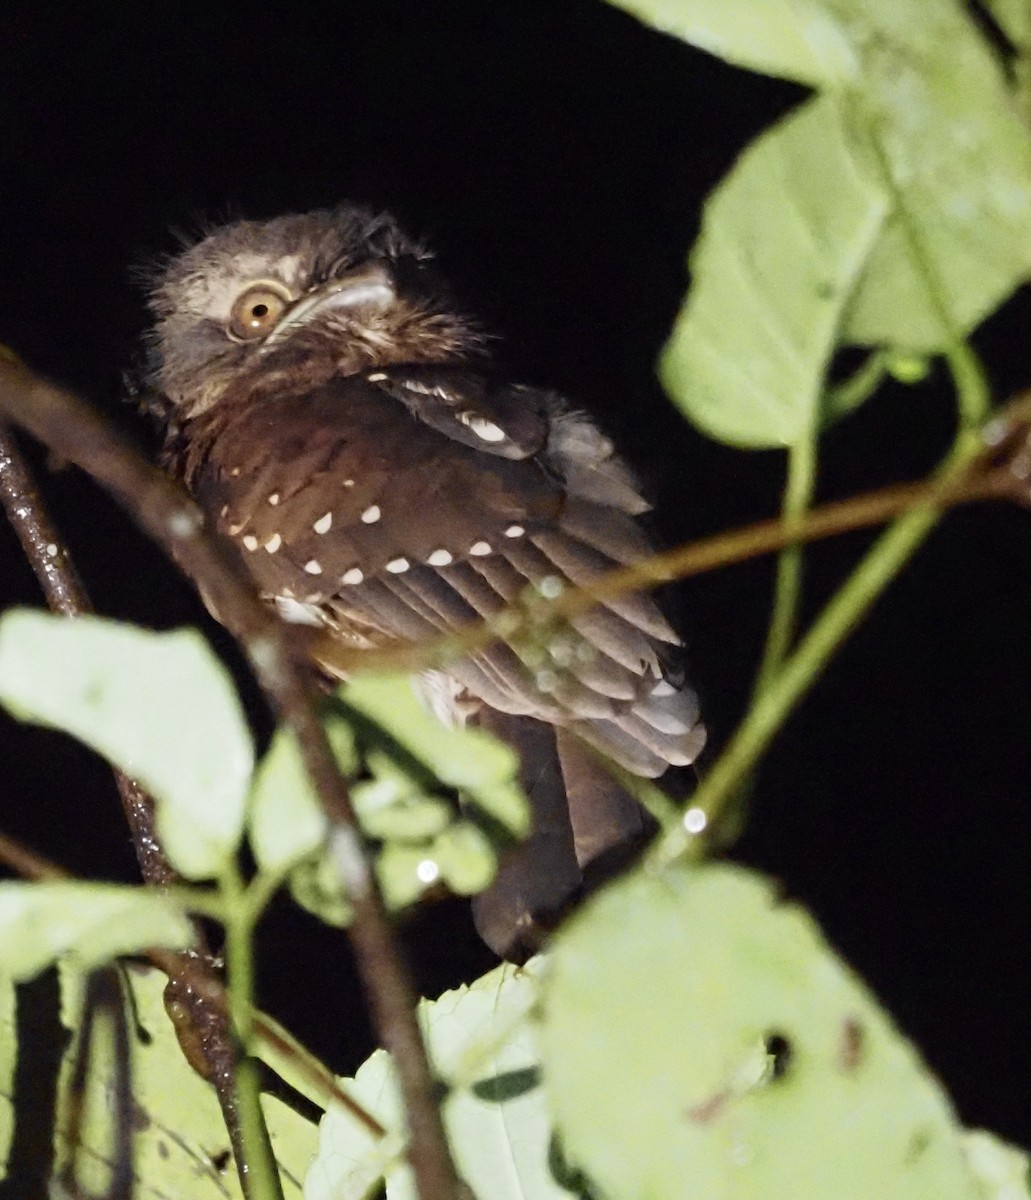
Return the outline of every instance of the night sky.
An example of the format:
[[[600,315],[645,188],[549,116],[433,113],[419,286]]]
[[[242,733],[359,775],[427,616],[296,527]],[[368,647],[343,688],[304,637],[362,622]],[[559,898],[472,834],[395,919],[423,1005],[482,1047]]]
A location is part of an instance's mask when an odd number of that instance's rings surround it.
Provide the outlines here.
[[[610,429],[656,502],[655,534],[670,545],[775,513],[783,468],[781,455],[739,452],[705,441],[672,408],[653,379],[653,363],[686,287],[686,253],[697,232],[701,202],[746,142],[803,96],[801,89],[742,73],[646,29],[598,0],[547,3],[458,0],[280,5],[55,5],[6,0],[0,44],[0,338],[40,371],[78,389],[152,450],[152,431],[120,397],[146,321],[139,269],[211,218],[272,215],[355,200],[386,208],[434,245],[460,299],[503,339],[497,353],[515,377],[566,391]],[[816,913],[831,940],[870,983],[949,1087],[966,1122],[1030,1143],[1031,815],[1031,513],[984,505],[952,514],[845,648],[779,738],[763,769],[737,858],[770,872]],[[67,739],[20,728],[0,720],[0,826],[79,873],[132,880],[135,863],[107,769]],[[239,658],[173,568],[87,480],[30,452],[99,611],[159,628],[199,622],[239,674]],[[352,1069],[371,1046],[342,939],[281,904],[271,916],[262,945],[262,1000],[339,1069]],[[773,564],[764,560],[687,582],[675,598],[715,747],[723,743],[743,710],[763,639]],[[916,389],[893,386],[826,438],[820,465],[821,499],[923,474],[951,438],[951,396],[941,370]],[[452,986],[491,965],[460,904],[425,912],[405,930],[405,946],[425,992]],[[1026,295],[1010,303],[977,337],[999,398],[1030,381],[1026,353],[1031,308]],[[814,614],[871,539],[857,534],[811,550],[805,610]],[[0,604],[40,604],[39,592],[8,528],[0,526]],[[243,684],[259,727],[261,705]]]

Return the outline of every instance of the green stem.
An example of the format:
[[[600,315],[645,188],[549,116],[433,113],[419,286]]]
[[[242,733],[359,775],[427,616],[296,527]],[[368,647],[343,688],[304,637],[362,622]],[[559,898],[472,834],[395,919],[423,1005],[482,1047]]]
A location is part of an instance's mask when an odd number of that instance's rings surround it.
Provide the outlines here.
[[[205,917],[223,924],[226,922],[226,900],[221,890],[178,883],[170,885],[162,889],[163,893],[182,907],[185,912]]]
[[[877,541],[829,603],[753,705],[719,759],[704,778],[692,800],[692,810],[702,810],[705,828],[711,829],[797,703],[805,695],[836,650],[924,540],[941,515],[938,506],[924,502],[900,517]],[[960,426],[953,447],[938,471],[939,480],[958,475],[983,446],[976,429],[989,410],[990,395],[981,366],[969,346],[957,343],[945,353],[956,387]],[[680,854],[683,836],[669,836],[656,849],[657,858],[668,860]],[[696,854],[702,849],[697,838],[691,844],[690,853]]]
[[[246,1161],[240,1174],[249,1181],[248,1200],[283,1200],[281,1185],[260,1103],[260,1082],[257,1064],[251,1056],[254,1034],[254,968],[253,947],[254,919],[244,883],[235,864],[231,863],[220,880],[225,906],[226,955],[230,1014],[238,1052],[234,1077],[237,1108]]]
[[[822,422],[826,426],[846,416],[864,403],[878,388],[887,374],[888,357],[881,349],[870,353],[861,366],[846,380],[827,390],[821,409]]]
[[[247,886],[244,899],[252,926],[257,924],[266,908],[287,878],[288,871],[269,871],[265,870],[257,873]]]
[[[758,698],[778,671],[788,652],[796,632],[802,585],[804,546],[799,542],[793,542],[782,549],[778,557],[773,610],[762,659],[754,688],[753,699]],[[815,480],[816,454],[816,432],[810,432],[789,448],[787,477],[782,506],[782,521],[789,529],[803,517],[811,505]]]
[[[773,607],[762,657],[753,686],[751,702],[754,706],[778,673],[796,637],[803,581],[804,542],[796,541],[785,544],[778,554]],[[816,431],[812,430],[788,449],[787,476],[781,509],[781,520],[787,531],[797,528],[811,507],[815,482],[817,443]],[[722,810],[718,838],[721,845],[729,845],[737,839],[745,823],[755,781],[754,776],[746,775]]]

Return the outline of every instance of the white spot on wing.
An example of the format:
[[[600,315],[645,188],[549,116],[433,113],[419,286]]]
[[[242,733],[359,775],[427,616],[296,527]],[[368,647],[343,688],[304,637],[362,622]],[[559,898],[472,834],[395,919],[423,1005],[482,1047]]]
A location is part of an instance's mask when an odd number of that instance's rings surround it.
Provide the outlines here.
[[[239,534],[246,524],[246,520],[237,524],[232,524],[228,526],[228,532],[230,536],[235,536]]]
[[[508,527],[504,532],[506,537],[513,538],[517,538],[523,536],[525,533],[525,529],[522,525],[514,524]]]
[[[362,583],[364,579],[364,574],[360,568],[352,568],[345,572],[341,578],[341,582],[346,585],[356,585]]]
[[[403,573],[409,569],[410,563],[406,558],[402,556],[389,561],[386,565],[386,571],[393,573]]]
[[[381,372],[368,374],[367,379],[371,382],[379,382],[384,381],[388,378],[386,374]]]
[[[379,505],[370,505],[361,515],[361,520],[365,523],[371,524],[380,520],[381,512]]]
[[[466,409],[458,414],[459,421],[466,426],[482,440],[491,443],[498,443],[504,441],[506,437],[504,430],[496,424]]]
[[[265,549],[270,555],[278,551],[282,544],[282,540],[281,536],[277,531],[265,544]]]
[[[318,609],[300,602],[285,595],[275,596],[275,605],[280,618],[290,623],[318,626],[324,625]]]
[[[430,554],[427,559],[428,564],[434,566],[446,566],[452,563],[453,557],[451,553],[445,549],[437,549]]]
[[[346,488],[350,488],[355,485],[355,481],[352,479],[345,479],[343,482],[343,486]]]
[[[58,556],[58,546],[54,543],[48,543],[46,547],[46,551],[49,557],[54,558]]]
[[[276,506],[279,502],[280,496],[278,492],[274,492],[269,495],[267,500],[268,504],[272,506]]]
[[[253,535],[248,534],[242,539],[243,543],[247,550],[252,551],[256,550],[258,546],[258,539]]]
[[[492,554],[492,547],[487,541],[478,541],[469,548],[470,555],[477,556],[486,556]]]
[[[320,534],[325,534],[331,528],[333,517],[331,511],[327,511],[323,516],[314,522],[312,527],[315,533]]]
[[[313,559],[305,563],[303,569],[308,573],[314,575],[318,575],[322,573],[322,566],[317,560]]]

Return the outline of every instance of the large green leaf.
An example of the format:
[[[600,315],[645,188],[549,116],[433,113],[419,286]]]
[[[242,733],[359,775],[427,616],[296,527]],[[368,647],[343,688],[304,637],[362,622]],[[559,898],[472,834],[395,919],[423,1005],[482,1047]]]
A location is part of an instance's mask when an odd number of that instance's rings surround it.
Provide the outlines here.
[[[419,1015],[437,1074],[451,1086],[442,1111],[458,1169],[478,1200],[560,1200],[571,1195],[555,1180],[549,1122],[539,1084],[538,1057],[534,1029],[528,1018],[538,996],[537,966],[532,963],[521,969],[503,965],[469,986],[420,1004]],[[411,1200],[416,1195],[410,1170],[402,1157],[404,1122],[390,1057],[378,1050],[345,1085],[387,1127],[388,1137],[379,1143],[344,1110],[330,1107],[321,1125],[319,1151],[306,1177],[305,1200],[356,1200],[369,1194],[382,1174],[387,1173],[387,1200]]]
[[[1026,0],[985,0],[985,6],[990,12],[1014,47],[1026,49],[1031,43],[1031,4]]]
[[[963,1146],[969,1166],[979,1188],[978,1197],[982,1200],[1031,1200],[1031,1158],[1025,1151],[1009,1145],[985,1131],[977,1130],[964,1133]]]
[[[216,875],[237,847],[242,830],[245,797],[253,763],[252,742],[231,679],[199,633],[191,629],[161,634],[90,616],[71,620],[29,610],[14,610],[0,618],[0,702],[19,718],[69,732],[100,753],[147,789],[155,798],[157,828],[169,859],[187,879]]]
[[[15,1128],[15,1112],[14,1087],[18,1048],[15,1023],[16,1013],[15,991],[13,981],[6,975],[0,973],[0,1162],[6,1165]]]
[[[139,1200],[166,1200],[170,1197],[188,1197],[192,1200],[241,1200],[242,1195],[229,1153],[229,1142],[214,1091],[186,1063],[163,1005],[164,976],[158,971],[133,967],[124,974],[132,992],[129,1020],[133,1104],[134,1194]],[[82,1195],[103,1195],[109,1182],[114,1137],[111,1092],[115,1066],[108,1038],[98,1038],[90,1057],[90,1072],[84,1099],[84,1121],[77,1179]],[[298,1200],[301,1194],[301,1179],[317,1143],[316,1127],[274,1098],[265,1096],[262,1101],[287,1200]],[[64,1057],[59,1082],[59,1112],[55,1135],[56,1167],[60,1170],[68,1161],[71,1149],[67,1140],[67,1092],[78,1041],[73,1041]],[[83,977],[74,971],[62,971],[63,1023],[74,1033],[79,1022]],[[0,1040],[13,1043],[14,1029],[0,1018]],[[0,1105],[11,1096],[0,1079]]]
[[[788,446],[818,427],[826,367],[836,343],[843,315],[889,208],[882,191],[866,179],[844,136],[841,106],[831,98],[814,100],[752,144],[706,206],[702,231],[691,257],[693,285],[662,359],[660,372],[664,385],[700,428],[723,441],[745,446]]]
[[[615,5],[649,24],[712,53],[736,65],[814,85],[840,82],[855,76],[859,68],[847,35],[830,6],[820,0],[609,0]]]
[[[960,5],[948,0],[928,5],[921,0],[863,0],[855,5],[853,37],[863,65],[863,87],[855,92],[856,133],[870,148],[870,173],[883,178],[892,202],[892,216],[876,246],[844,330],[845,340],[868,344],[884,343],[924,351],[943,348],[973,328],[1026,279],[1031,268],[1031,139],[1016,110],[997,62]]]
[[[771,882],[738,868],[709,866],[629,877],[601,893],[573,919],[556,940],[545,982],[541,1041],[547,1089],[566,1154],[607,1194],[623,1200],[731,1196],[898,1200],[976,1200],[981,1195],[965,1159],[961,1134],[947,1099],[922,1062],[859,980],[828,948],[811,918],[801,908],[779,902]]]
[[[0,882],[0,969],[9,977],[19,982],[33,977],[63,955],[70,954],[84,970],[122,955],[136,953],[148,947],[185,948],[193,942],[192,926],[180,908],[159,892],[110,883],[62,882]]]
[[[735,62],[814,84],[823,96],[764,136],[740,161],[708,203],[702,236],[693,258],[694,284],[660,370],[677,402],[708,432],[740,445],[769,446],[788,444],[815,408],[818,374],[836,344],[882,345],[909,353],[940,352],[968,333],[1031,274],[1031,133],[1021,120],[999,64],[959,0],[797,0],[614,0],[646,20]]]

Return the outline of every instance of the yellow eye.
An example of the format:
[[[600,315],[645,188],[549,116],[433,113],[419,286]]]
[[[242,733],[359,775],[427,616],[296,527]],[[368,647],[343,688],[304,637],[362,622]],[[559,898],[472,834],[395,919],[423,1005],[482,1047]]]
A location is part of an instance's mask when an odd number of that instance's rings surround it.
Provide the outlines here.
[[[262,282],[251,286],[238,297],[232,306],[229,328],[230,335],[237,340],[248,341],[265,337],[275,326],[292,299],[285,288],[273,283]]]

